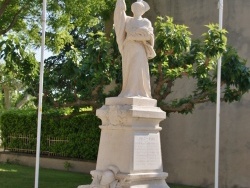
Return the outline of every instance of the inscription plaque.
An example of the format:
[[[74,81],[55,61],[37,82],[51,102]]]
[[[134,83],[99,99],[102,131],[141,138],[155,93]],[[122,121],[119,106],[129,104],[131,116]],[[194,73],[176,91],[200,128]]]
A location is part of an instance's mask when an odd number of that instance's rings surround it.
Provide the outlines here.
[[[160,144],[159,133],[155,133],[157,134],[136,134],[134,137],[134,170],[155,170],[161,168],[162,162],[161,164],[161,159]]]

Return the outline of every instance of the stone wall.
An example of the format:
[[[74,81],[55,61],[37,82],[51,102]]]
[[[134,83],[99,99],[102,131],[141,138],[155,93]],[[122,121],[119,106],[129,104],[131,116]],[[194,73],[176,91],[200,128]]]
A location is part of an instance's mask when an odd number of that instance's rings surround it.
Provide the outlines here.
[[[214,182],[215,136],[216,108],[215,104],[208,103],[197,106],[195,111],[190,115],[185,115],[173,114],[166,120],[162,124],[163,129],[162,134],[162,150],[163,154],[164,170],[169,173],[168,182],[207,187],[213,187]],[[250,94],[246,94],[241,101],[231,104],[221,103],[220,162],[220,188],[250,188]],[[153,21],[156,15],[166,15],[174,17],[175,22],[188,25],[195,38],[199,37],[201,33],[207,29],[203,26],[209,23],[218,23],[218,19],[219,11],[217,5],[219,0],[148,0],[152,10],[148,14],[149,18]],[[234,46],[242,57],[248,60],[248,66],[250,66],[250,0],[224,0],[224,28],[228,30],[228,43]],[[192,80],[178,82],[173,96],[179,96],[192,85]]]

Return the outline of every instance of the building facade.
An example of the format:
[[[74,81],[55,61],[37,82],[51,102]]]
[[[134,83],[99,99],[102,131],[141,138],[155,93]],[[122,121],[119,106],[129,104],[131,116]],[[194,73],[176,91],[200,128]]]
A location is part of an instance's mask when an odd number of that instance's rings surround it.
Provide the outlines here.
[[[215,142],[216,110],[216,105],[211,103],[207,103],[196,106],[193,114],[186,115],[172,114],[162,124],[162,147],[164,168],[169,174],[167,182],[206,187],[214,187]],[[250,188],[250,92],[244,96],[240,102],[235,102],[231,104],[221,103],[220,154],[220,179],[219,177],[220,188]],[[157,15],[173,17],[176,23],[188,25],[194,38],[198,38],[206,29],[205,25],[211,23],[218,23],[219,15],[218,0],[148,0],[152,10],[147,15],[153,22]],[[248,66],[250,66],[250,0],[224,0],[224,21],[223,26],[228,32],[228,43],[237,49],[241,57],[248,60]],[[175,84],[173,96],[179,96],[183,93],[183,89],[187,91],[192,84],[193,80],[189,80]]]

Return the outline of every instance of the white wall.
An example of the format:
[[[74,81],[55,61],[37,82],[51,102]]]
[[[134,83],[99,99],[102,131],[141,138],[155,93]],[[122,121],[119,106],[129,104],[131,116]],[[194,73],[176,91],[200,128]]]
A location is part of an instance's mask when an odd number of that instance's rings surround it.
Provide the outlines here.
[[[169,118],[162,123],[163,130],[162,133],[162,144],[164,168],[169,174],[168,182],[173,182],[177,183],[209,187],[213,187],[214,181],[215,130],[215,104],[208,103],[197,106],[193,114],[187,115],[172,114]],[[250,95],[248,92],[240,102],[229,104],[222,103],[221,111],[220,170],[220,188],[250,188]],[[175,22],[188,25],[196,38],[207,29],[203,26],[209,23],[218,23],[218,17],[219,11],[217,7],[218,0],[147,0],[151,6],[151,12],[148,13],[149,18],[153,21],[156,15],[166,15],[174,17]],[[242,58],[248,59],[248,66],[250,66],[250,0],[224,0],[224,27],[229,31],[228,38],[229,44],[233,45],[238,51]],[[174,95],[179,95],[183,92],[183,88],[188,90],[188,85],[180,81],[176,86]]]

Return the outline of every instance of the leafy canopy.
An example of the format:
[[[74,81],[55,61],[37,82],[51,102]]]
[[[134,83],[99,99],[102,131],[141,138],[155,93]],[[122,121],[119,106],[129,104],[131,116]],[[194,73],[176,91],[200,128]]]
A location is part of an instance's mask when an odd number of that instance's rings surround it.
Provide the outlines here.
[[[66,106],[77,108],[85,106],[92,106],[96,108],[102,105],[106,96],[116,96],[121,88],[121,58],[117,48],[114,34],[105,33],[105,27],[110,20],[116,0],[49,0],[48,5],[46,41],[47,48],[55,54],[46,60],[45,65],[44,99],[47,105],[55,107]],[[155,48],[157,55],[150,63],[150,71],[154,81],[152,89],[152,96],[158,100],[159,106],[168,113],[174,112],[187,113],[192,112],[195,104],[209,101],[216,102],[216,70],[218,57],[223,56],[222,71],[222,87],[223,91],[222,100],[228,102],[238,101],[250,89],[250,72],[245,60],[241,59],[233,48],[227,46],[226,30],[220,30],[216,24],[207,25],[207,31],[197,40],[193,40],[187,26],[175,24],[170,17],[158,17],[155,24]],[[38,92],[38,65],[30,49],[39,45],[41,25],[40,21],[41,7],[41,0],[0,0],[0,55],[4,62],[4,74],[11,74],[18,78],[23,84],[29,86],[27,91],[35,97]],[[180,98],[169,100],[177,79],[194,78],[194,90]]]
[[[233,48],[227,46],[226,30],[219,30],[218,25],[214,24],[207,25],[207,32],[204,33],[199,40],[192,40],[190,31],[187,26],[175,24],[172,18],[168,17],[164,18],[159,17],[155,24],[155,48],[157,56],[150,63],[150,71],[154,81],[152,89],[153,98],[157,99],[160,107],[168,113],[174,112],[185,113],[192,112],[195,104],[210,101],[215,103],[216,97],[216,82],[217,62],[219,57],[223,56],[222,71],[222,87],[223,93],[221,101],[231,102],[240,100],[241,96],[249,90],[250,86],[250,70],[246,65],[246,61],[241,59]],[[117,49],[114,33],[108,37],[102,32],[103,28],[101,23],[89,29],[89,34],[82,35],[76,28],[71,34],[73,41],[64,46],[64,49],[60,51],[59,55],[54,56],[46,60],[45,80],[47,80],[45,85],[46,91],[45,99],[53,106],[69,106],[77,108],[84,106],[89,106],[100,107],[103,103],[106,96],[117,96],[121,88],[121,57]],[[180,98],[168,101],[174,89],[175,82],[179,79],[185,80],[187,78],[194,78],[194,90]],[[108,87],[114,83],[117,87]]]
[[[169,17],[163,18],[159,17],[156,22],[155,26],[156,40],[155,49],[156,47],[157,56],[153,61],[151,71],[155,78],[155,85],[153,93],[153,97],[158,100],[162,109],[168,113],[174,112],[187,113],[192,112],[195,104],[209,101],[216,102],[217,72],[217,62],[219,57],[223,56],[222,69],[222,84],[221,86],[223,94],[221,100],[228,102],[239,101],[243,95],[250,89],[250,71],[249,67],[246,67],[246,60],[241,59],[232,47],[227,46],[226,30],[220,30],[218,25],[214,24],[207,25],[207,32],[203,34],[199,40],[192,40],[190,32],[186,26],[173,23],[173,19]],[[167,102],[166,100],[173,90],[173,87],[176,80],[185,78],[186,77],[195,79],[195,86],[193,91],[182,98]]]
[[[37,97],[36,88],[28,87],[36,78],[37,81],[39,63],[35,59],[34,54],[32,50],[40,45],[42,4],[42,0],[0,0],[0,58],[3,62],[1,72],[2,78],[5,77],[0,81],[6,86],[11,86],[11,92],[4,90],[1,95],[3,99],[9,100],[9,98],[14,97],[11,93],[15,92],[22,94],[27,91],[20,91],[11,83],[19,81],[23,88],[23,89],[28,88],[28,92]],[[93,26],[100,23],[100,17],[105,17],[107,18],[111,11],[110,7],[111,3],[114,7],[114,0],[85,0],[81,1],[77,0],[48,0],[47,11],[47,28],[46,39],[47,49],[55,53],[59,53],[64,47],[66,45],[73,42],[73,38],[71,34],[73,30],[77,29],[78,33],[84,35]]]

